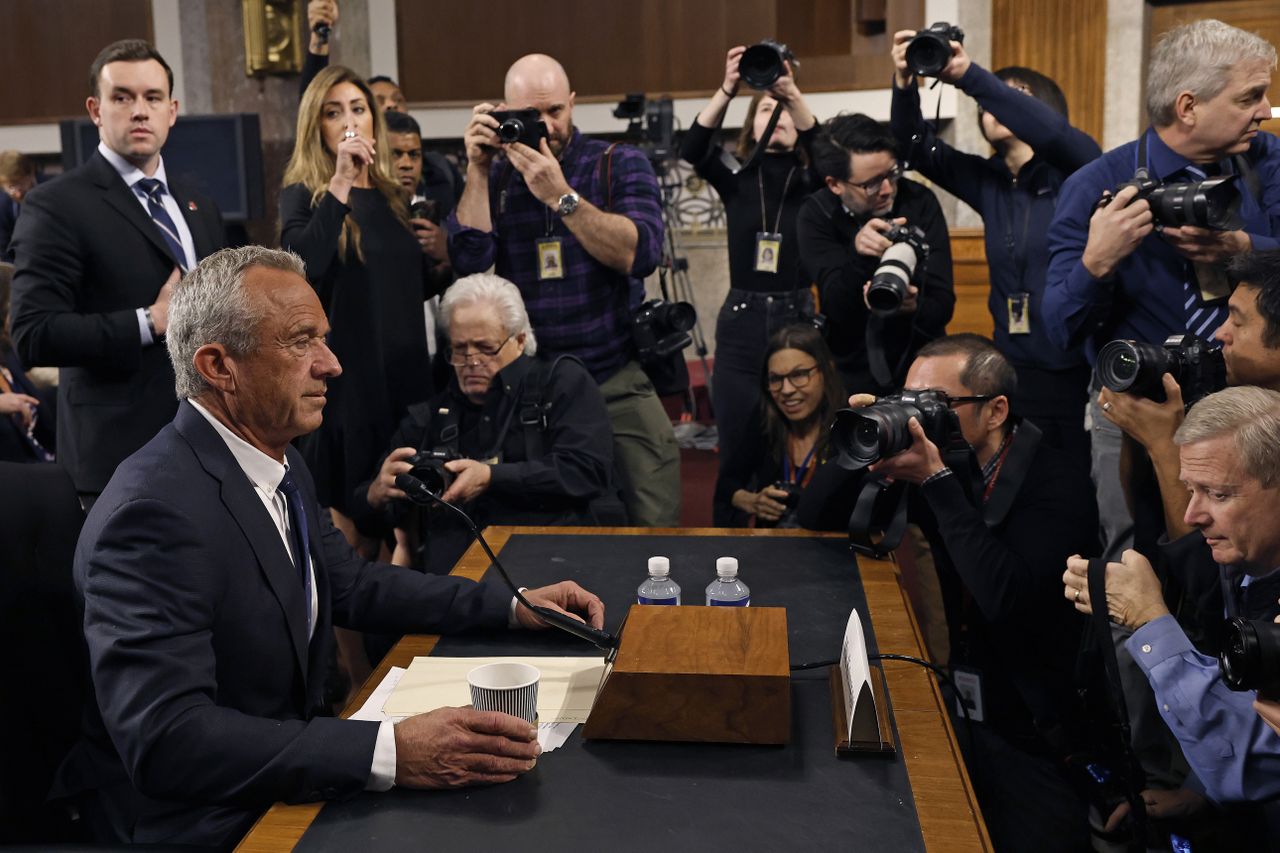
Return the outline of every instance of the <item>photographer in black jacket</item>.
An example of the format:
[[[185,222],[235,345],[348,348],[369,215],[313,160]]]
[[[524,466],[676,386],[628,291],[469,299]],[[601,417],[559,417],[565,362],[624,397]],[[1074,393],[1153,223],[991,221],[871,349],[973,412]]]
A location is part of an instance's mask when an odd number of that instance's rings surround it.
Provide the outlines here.
[[[459,279],[446,293],[440,307],[455,375],[448,388],[428,401],[412,406],[392,437],[391,448],[373,479],[355,489],[366,518],[381,514],[400,529],[396,541],[407,547],[412,523],[403,492],[395,487],[395,476],[413,471],[412,457],[422,449],[456,457],[438,464],[450,481],[441,498],[465,507],[480,527],[490,524],[595,524],[610,486],[613,462],[612,433],[600,389],[580,362],[569,356],[550,361],[534,357],[536,343],[518,290],[508,281],[486,273]],[[469,536],[455,520],[431,509],[427,524],[432,532],[426,568],[447,572],[469,542]]]
[[[735,152],[741,162],[750,163],[777,105],[783,105],[778,122],[755,166],[735,170],[721,158],[726,155],[713,138],[740,87],[739,62],[746,48],[738,45],[727,52],[724,80],[684,136],[680,156],[695,167],[695,172],[713,186],[725,207],[731,288],[717,317],[715,370],[712,393],[719,443],[719,472],[713,510],[715,526],[735,524],[735,508],[721,497],[727,478],[738,480],[748,475],[759,460],[749,455],[753,436],[759,432],[760,381],[770,337],[784,327],[813,316],[812,294],[802,276],[795,221],[800,207],[816,185],[811,166],[810,146],[817,124],[790,72],[783,75],[767,90],[758,90],[750,100]]]
[[[907,450],[875,463],[871,471],[913,484],[910,514],[930,540],[942,590],[950,633],[952,674],[973,719],[966,761],[996,850],[1075,851],[1088,848],[1085,805],[1066,777],[1061,760],[1076,742],[1071,714],[1079,622],[1061,599],[1061,568],[1064,557],[1095,546],[1096,518],[1086,471],[1069,466],[1032,423],[1010,416],[1010,399],[1016,390],[1015,370],[987,338],[964,333],[936,340],[920,350],[906,377],[906,389],[944,391],[981,469],[980,493],[975,495],[961,474],[947,467],[936,444],[914,418],[909,425],[914,442]],[[850,399],[853,406],[868,406],[874,399],[864,393]]]
[[[894,138],[869,116],[841,114],[823,124],[812,144],[814,165],[827,184],[808,198],[799,214],[797,225],[803,268],[818,288],[821,313],[827,317],[827,338],[847,387],[886,393],[900,385],[905,366],[923,344],[944,334],[955,306],[948,227],[934,194],[924,186],[903,177]],[[888,317],[872,317],[864,294],[886,250],[893,244],[885,235],[896,225],[920,228],[929,247],[928,256],[917,264],[916,273],[899,308]],[[890,375],[881,381],[873,378],[870,349],[882,354]]]

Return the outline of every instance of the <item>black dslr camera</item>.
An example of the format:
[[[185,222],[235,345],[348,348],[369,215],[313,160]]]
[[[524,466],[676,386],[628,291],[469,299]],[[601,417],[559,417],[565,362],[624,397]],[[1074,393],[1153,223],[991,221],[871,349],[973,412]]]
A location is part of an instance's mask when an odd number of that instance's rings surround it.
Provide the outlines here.
[[[739,69],[740,79],[753,89],[760,90],[767,89],[787,73],[786,63],[790,63],[793,69],[798,67],[799,63],[789,48],[785,45],[771,39],[766,39],[746,49],[739,60]]]
[[[415,219],[423,219],[429,221],[433,224],[438,226],[442,223],[443,219],[441,208],[433,199],[424,199],[414,203],[410,207],[410,218]]]
[[[779,501],[786,507],[780,517],[775,521],[767,521],[757,518],[756,525],[761,527],[784,528],[799,528],[796,517],[801,495],[804,487],[800,484],[778,481],[770,484],[770,488],[785,492],[786,496]]]
[[[408,474],[421,481],[429,491],[441,497],[455,479],[455,474],[444,467],[444,463],[466,458],[454,451],[443,447],[430,450],[421,450],[407,460],[412,467]]]
[[[522,109],[518,110],[496,110],[488,114],[498,121],[497,136],[502,143],[510,144],[520,142],[535,150],[539,149],[540,140],[548,137],[546,125],[541,119],[539,111],[535,109]]]
[[[1144,168],[1133,179],[1117,187],[1116,193],[1130,185],[1139,188],[1134,201],[1141,199],[1148,201],[1155,224],[1174,228],[1189,225],[1217,231],[1228,231],[1243,227],[1239,216],[1240,194],[1235,175],[1219,176],[1196,182],[1163,183],[1148,177]],[[1113,196],[1109,195],[1099,200],[1093,208],[1096,210],[1109,204]]]
[[[838,464],[849,470],[859,470],[881,459],[892,457],[909,448],[914,441],[907,425],[912,417],[917,418],[931,442],[943,448],[952,445],[957,437],[963,440],[957,415],[950,407],[950,399],[946,393],[938,390],[906,391],[879,399],[872,405],[858,409],[847,408],[838,411],[831,427],[831,442],[837,453]]]
[[[1225,641],[1219,656],[1220,672],[1225,684],[1233,691],[1255,690],[1262,699],[1280,699],[1280,625],[1267,621],[1251,621],[1234,617],[1229,621]]]
[[[1099,351],[1096,363],[1097,376],[1109,390],[1137,395],[1159,402],[1166,400],[1162,379],[1163,373],[1171,373],[1180,386],[1185,404],[1188,408],[1201,398],[1226,387],[1225,363],[1220,349],[1211,349],[1208,343],[1192,335],[1172,335],[1161,346],[1130,340],[1112,340]]]
[[[872,312],[878,315],[890,315],[899,310],[907,295],[907,286],[913,278],[919,265],[927,258],[930,250],[923,231],[918,226],[903,224],[895,226],[883,235],[894,244],[882,255],[872,278],[867,294],[867,302]]]
[[[787,513],[792,513],[797,508],[803,488],[800,484],[781,481],[778,481],[771,484],[771,488],[782,491],[786,493],[786,497],[781,501],[786,508]]]
[[[684,302],[668,302],[662,299],[652,299],[642,304],[633,315],[633,340],[637,348],[639,361],[645,365],[671,356],[690,345],[692,338],[689,334],[696,322],[696,311],[691,304]]]
[[[949,42],[954,41],[963,43],[965,33],[960,27],[944,22],[937,22],[918,32],[908,43],[906,50],[906,61],[912,72],[921,76],[935,76],[944,69],[954,53]]]

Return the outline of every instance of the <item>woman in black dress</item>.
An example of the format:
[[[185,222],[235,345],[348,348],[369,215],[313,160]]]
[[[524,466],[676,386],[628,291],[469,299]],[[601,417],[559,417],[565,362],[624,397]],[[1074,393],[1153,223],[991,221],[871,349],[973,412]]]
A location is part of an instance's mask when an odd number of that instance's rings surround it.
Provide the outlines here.
[[[343,374],[331,381],[322,428],[298,442],[316,481],[320,501],[332,509],[335,522],[355,545],[359,537],[350,510],[354,488],[372,474],[389,438],[410,405],[431,396],[430,363],[423,320],[423,300],[432,295],[430,260],[410,226],[407,202],[392,174],[384,121],[365,82],[350,69],[335,65],[320,72],[306,89],[300,106],[294,150],[286,169],[280,201],[282,247],[300,254],[332,325],[328,343],[342,364]]]

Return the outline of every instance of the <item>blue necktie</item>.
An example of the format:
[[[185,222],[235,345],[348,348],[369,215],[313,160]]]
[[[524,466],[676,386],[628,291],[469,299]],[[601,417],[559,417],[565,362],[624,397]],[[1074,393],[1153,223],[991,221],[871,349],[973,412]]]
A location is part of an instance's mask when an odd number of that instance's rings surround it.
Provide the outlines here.
[[[308,639],[311,633],[311,562],[307,522],[299,490],[287,469],[278,487],[278,491],[285,496],[290,518],[290,528],[293,540],[294,562],[299,572],[304,592],[304,608],[306,615]]]
[[[155,178],[143,178],[136,182],[135,186],[142,191],[146,199],[150,215],[183,272],[187,272],[187,261],[177,227],[162,202],[163,196],[166,191],[163,183]]]
[[[1205,340],[1222,324],[1222,310],[1220,306],[1214,306],[1202,301],[1199,286],[1196,279],[1195,266],[1191,261],[1185,261],[1184,294],[1184,311],[1187,332]],[[1192,181],[1197,182],[1205,180],[1207,176],[1206,172],[1197,167],[1188,165],[1183,170]]]

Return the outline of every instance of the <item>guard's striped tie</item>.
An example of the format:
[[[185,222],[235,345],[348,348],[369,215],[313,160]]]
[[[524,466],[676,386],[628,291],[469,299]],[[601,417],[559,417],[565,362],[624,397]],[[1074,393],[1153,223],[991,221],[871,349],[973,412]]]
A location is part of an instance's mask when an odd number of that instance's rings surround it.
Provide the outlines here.
[[[135,185],[144,195],[151,218],[155,223],[179,266],[183,272],[187,271],[187,260],[176,225],[168,212],[163,205],[162,199],[166,190],[163,182],[153,178],[144,178],[137,181]]]

